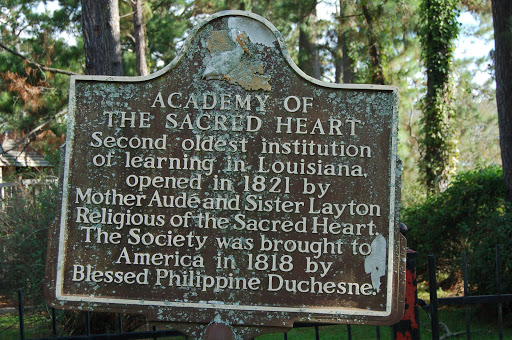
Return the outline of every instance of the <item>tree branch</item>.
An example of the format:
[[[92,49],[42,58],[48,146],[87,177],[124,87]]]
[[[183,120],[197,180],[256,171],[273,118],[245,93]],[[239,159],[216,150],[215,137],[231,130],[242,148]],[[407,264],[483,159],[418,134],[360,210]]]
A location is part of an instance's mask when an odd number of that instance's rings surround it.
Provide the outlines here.
[[[130,39],[132,42],[133,43],[135,44],[136,42],[136,40],[134,36],[130,33],[126,33],[126,37]]]
[[[15,51],[11,49],[6,46],[1,42],[0,43],[0,47],[7,51],[8,52],[24,60],[28,63],[37,67],[42,70],[47,71],[53,73],[57,73],[71,76],[72,75],[76,75],[78,74],[70,71],[55,68],[47,67],[42,65]]]
[[[24,139],[31,138],[32,135],[36,135],[39,134],[42,129],[52,121],[56,119],[61,116],[65,115],[67,113],[68,109],[67,107],[57,113],[49,119],[29,132],[25,137]]]
[[[365,15],[362,13],[358,13],[360,14],[356,14],[343,16],[339,15],[341,16],[336,16],[335,19],[344,19],[346,18],[357,17]]]
[[[132,12],[134,11],[130,12],[121,16],[120,15],[120,19],[127,17],[133,16],[134,12]]]
[[[163,0],[153,6],[149,5],[151,6],[151,10],[154,11],[163,5],[166,1],[167,0]]]
[[[467,333],[464,331],[458,332],[454,332],[456,333],[450,331],[445,323],[440,322],[439,324],[446,330],[446,334],[443,335],[440,339],[440,340],[444,340],[453,337],[457,337],[461,335]]]
[[[3,149],[1,145],[0,146],[0,154],[6,153],[17,148],[18,146],[23,145],[23,152],[30,143],[34,137],[41,133],[42,129],[52,121],[63,115],[67,113],[67,108],[64,108],[49,119],[32,130],[27,134],[20,140],[16,142],[12,149],[6,150]]]

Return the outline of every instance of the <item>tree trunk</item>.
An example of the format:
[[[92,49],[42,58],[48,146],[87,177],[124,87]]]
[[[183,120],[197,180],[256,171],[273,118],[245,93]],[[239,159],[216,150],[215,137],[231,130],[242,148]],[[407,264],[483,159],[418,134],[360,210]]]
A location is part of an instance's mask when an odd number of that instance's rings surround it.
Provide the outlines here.
[[[299,67],[307,74],[317,79],[321,79],[321,73],[320,60],[318,48],[316,42],[312,34],[308,34],[304,28],[300,28],[299,35]]]
[[[335,64],[335,83],[354,83],[354,67],[353,69],[354,62],[352,58],[350,57],[348,47],[348,36],[347,32],[342,32],[339,30],[337,36],[337,44]]]
[[[507,192],[506,198],[508,202],[512,202],[512,97],[509,92],[512,87],[512,28],[510,24],[512,21],[512,2],[509,0],[492,0],[492,8],[495,43],[495,64],[496,86],[496,94],[499,125],[501,154],[506,188]]]
[[[372,83],[376,84],[385,85],[385,80],[382,65],[380,51],[374,26],[375,18],[379,13],[371,13],[371,12],[366,3],[362,3],[362,11],[367,25],[368,33],[368,39],[370,50],[370,56],[372,67]]]
[[[349,54],[348,43],[350,27],[345,16],[346,5],[344,0],[339,0],[338,19],[337,26],[337,46],[335,60],[335,83],[354,83],[354,61]]]
[[[350,57],[348,49],[348,35],[346,31],[343,37],[342,48],[343,57],[342,55],[343,73],[343,82],[346,83],[354,83],[355,79],[354,64],[354,60]]]
[[[85,49],[86,65],[85,73],[93,75],[104,75],[123,76],[122,60],[120,39],[119,10],[117,0],[82,0],[82,13],[84,44]]]
[[[423,117],[421,118],[422,146],[422,156],[420,162],[424,182],[427,188],[428,194],[432,194],[444,191],[450,183],[450,179],[456,171],[458,153],[456,128],[453,123],[455,112],[453,105],[453,90],[450,81],[451,65],[453,60],[454,42],[458,35],[459,28],[457,20],[459,0],[422,0],[422,27],[420,31],[422,46],[422,58],[425,66],[427,77],[427,92],[422,102]]]
[[[315,32],[317,19],[316,14],[316,10],[317,0],[309,0],[307,1],[300,1],[298,9],[299,19],[299,45],[298,66],[307,74],[317,79],[321,79],[322,74],[321,69],[319,52],[317,44],[317,37]]]
[[[136,66],[138,75],[144,76],[149,74],[147,66],[146,55],[146,37],[145,32],[143,11],[142,0],[132,0],[133,14],[134,36],[135,40],[136,62]]]
[[[338,34],[337,39],[338,37],[337,47],[335,53],[335,62],[334,60],[335,68],[335,80],[334,78],[335,83],[343,83],[342,73],[343,71],[343,61],[342,59],[343,55],[342,53],[339,38],[340,40],[340,36]]]

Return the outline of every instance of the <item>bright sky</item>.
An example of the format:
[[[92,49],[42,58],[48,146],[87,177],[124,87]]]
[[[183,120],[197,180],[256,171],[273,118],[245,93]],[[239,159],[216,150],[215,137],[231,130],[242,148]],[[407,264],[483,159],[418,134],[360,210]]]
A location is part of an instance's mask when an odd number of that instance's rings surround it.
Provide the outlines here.
[[[494,48],[494,39],[489,39],[487,41],[463,34],[460,34],[455,55],[456,58],[473,57],[478,57],[487,56],[492,48]],[[462,25],[470,28],[474,28],[478,27],[480,23],[468,12],[463,12],[460,16],[458,20]]]
[[[462,29],[458,39],[455,54],[455,58],[460,59],[471,57],[475,57],[477,58],[489,56],[490,51],[494,48],[494,39],[491,39],[491,36],[486,37],[486,39],[480,39],[476,38],[470,34],[465,34],[464,30],[470,32],[476,29],[481,24],[468,12],[463,12],[460,16],[458,21],[462,24]],[[474,78],[475,82],[481,84],[490,78],[490,76],[484,64],[480,69],[475,63],[469,68],[475,72]]]

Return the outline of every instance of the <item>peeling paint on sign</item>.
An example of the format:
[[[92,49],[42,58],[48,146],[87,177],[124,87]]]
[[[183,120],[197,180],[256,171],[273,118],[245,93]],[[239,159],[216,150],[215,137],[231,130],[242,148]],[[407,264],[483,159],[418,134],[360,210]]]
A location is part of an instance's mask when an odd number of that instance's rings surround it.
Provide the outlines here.
[[[206,46],[211,55],[205,59],[206,68],[203,74],[203,78],[209,80],[215,79],[220,80],[224,80],[233,85],[239,85],[246,90],[253,91],[259,90],[270,91],[271,87],[269,84],[270,77],[264,75],[262,65],[254,58],[249,49],[249,45],[250,41],[246,32],[235,27],[228,31],[212,31],[208,37]]]
[[[379,235],[372,241],[371,246],[372,251],[369,256],[366,257],[365,262],[365,272],[371,274],[372,285],[376,292],[380,292],[380,288],[381,284],[380,280],[386,273],[386,259],[387,247],[385,238],[381,235]]]

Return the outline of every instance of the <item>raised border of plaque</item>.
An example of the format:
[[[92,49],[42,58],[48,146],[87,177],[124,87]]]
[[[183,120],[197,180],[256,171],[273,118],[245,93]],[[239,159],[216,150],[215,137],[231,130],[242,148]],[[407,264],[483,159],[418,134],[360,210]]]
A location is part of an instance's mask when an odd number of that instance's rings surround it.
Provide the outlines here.
[[[159,321],[206,323],[219,319],[233,325],[290,327],[295,322],[355,323],[382,325],[392,324],[400,320],[404,309],[406,243],[398,228],[400,185],[400,162],[397,155],[397,88],[393,86],[332,84],[316,80],[302,72],[291,60],[282,37],[275,27],[267,20],[257,15],[241,11],[226,11],[213,15],[193,29],[179,54],[173,62],[154,74],[142,77],[76,76],[71,77],[67,138],[62,179],[62,200],[59,210],[59,220],[50,231],[48,251],[46,299],[56,308],[81,310],[144,313]],[[80,164],[82,158],[91,156],[83,151],[87,146],[82,135],[82,126],[100,126],[96,121],[110,117],[99,112],[97,117],[84,117],[81,109],[85,101],[91,100],[92,111],[96,110],[98,102],[106,98],[105,92],[117,98],[111,99],[121,102],[137,84],[146,84],[147,90],[152,87],[151,82],[162,80],[170,72],[186,61],[197,65],[199,61],[192,56],[187,55],[187,51],[198,49],[198,42],[209,48],[209,64],[203,67],[202,79],[213,80],[218,88],[229,86],[237,87],[239,93],[253,91],[262,95],[258,98],[261,109],[265,93],[272,91],[288,94],[288,98],[293,97],[285,110],[302,118],[299,106],[305,110],[313,108],[312,97],[298,96],[284,88],[270,90],[271,83],[257,63],[257,49],[250,50],[248,46],[250,42],[269,46],[279,52],[286,66],[300,79],[311,86],[312,92],[359,91],[382,102],[388,118],[389,126],[377,129],[388,129],[388,147],[380,145],[387,157],[384,161],[386,169],[373,169],[373,176],[385,176],[385,193],[387,227],[385,237],[386,272],[379,277],[385,276],[385,306],[374,308],[352,307],[358,303],[336,306],[315,305],[308,300],[304,303],[290,303],[289,299],[278,304],[267,302],[279,294],[263,291],[261,295],[266,302],[259,302],[253,294],[250,301],[230,300],[205,299],[195,300],[184,292],[180,299],[157,299],[146,295],[138,296],[132,291],[126,295],[113,288],[111,294],[95,294],[91,284],[79,283],[69,289],[69,266],[66,261],[72,258],[79,258],[83,247],[94,255],[93,246],[78,242],[74,234],[79,225],[71,224],[75,229],[69,229],[75,213],[72,209],[76,195],[73,191],[78,183],[100,183],[103,175],[84,172],[78,177],[74,163]],[[236,61],[240,61],[241,55],[255,65],[250,79],[242,78],[239,73],[247,70],[247,64],[240,70],[220,70],[213,64],[214,54],[221,55],[232,43],[240,45]],[[159,98],[153,91],[150,102],[155,107],[177,104],[172,101],[180,97]],[[149,126],[155,114],[151,113],[140,118],[139,127]],[[374,295],[380,290],[369,284],[365,291]],[[122,170],[114,170],[110,176],[115,177],[126,173]],[[234,26],[237,30],[231,41],[222,41],[233,32]],[[201,32],[209,32],[210,41],[200,36]],[[105,93],[99,95],[93,90],[96,85]],[[261,120],[270,119],[267,113],[262,113]],[[110,172],[96,164],[98,171]],[[250,140],[244,145],[252,145],[256,141]],[[165,142],[172,138],[172,134],[168,133]],[[353,122],[348,128],[354,130],[355,126]],[[344,191],[340,188],[330,195]],[[291,218],[297,221],[298,217],[290,214]],[[275,113],[276,106],[268,110]],[[350,192],[355,193],[358,189],[352,188]],[[365,107],[370,113],[370,104]],[[225,101],[226,106],[234,103]],[[138,200],[135,193],[132,200]],[[225,46],[220,48],[213,43]],[[261,58],[273,58],[267,55]]]

